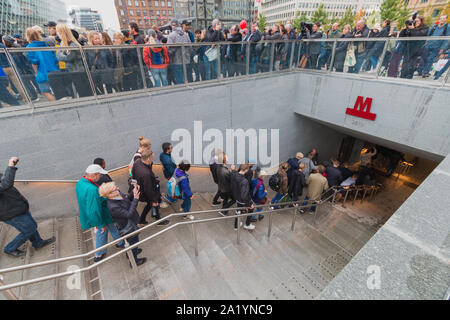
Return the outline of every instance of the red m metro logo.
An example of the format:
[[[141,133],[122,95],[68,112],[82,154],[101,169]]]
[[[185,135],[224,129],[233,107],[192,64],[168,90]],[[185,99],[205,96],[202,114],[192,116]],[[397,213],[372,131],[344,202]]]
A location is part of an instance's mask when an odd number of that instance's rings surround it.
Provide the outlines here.
[[[374,121],[376,118],[376,114],[370,112],[372,103],[372,98],[367,98],[364,102],[364,97],[362,96],[358,96],[355,104],[353,108],[354,109],[348,108],[346,110],[346,114]]]

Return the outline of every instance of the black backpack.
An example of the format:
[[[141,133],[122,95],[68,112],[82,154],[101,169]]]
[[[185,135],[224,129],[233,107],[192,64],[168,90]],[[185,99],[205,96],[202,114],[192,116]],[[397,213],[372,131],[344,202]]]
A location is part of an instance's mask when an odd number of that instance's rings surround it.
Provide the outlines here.
[[[277,172],[276,174],[272,175],[269,180],[269,186],[273,191],[278,192],[279,192],[280,189],[281,177]]]

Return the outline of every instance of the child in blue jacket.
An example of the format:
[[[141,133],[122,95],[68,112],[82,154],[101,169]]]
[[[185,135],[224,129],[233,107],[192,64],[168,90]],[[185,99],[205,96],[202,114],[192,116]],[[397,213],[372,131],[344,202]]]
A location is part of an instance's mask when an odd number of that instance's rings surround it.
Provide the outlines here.
[[[267,203],[268,201],[267,194],[261,174],[261,168],[257,167],[255,173],[255,178],[252,179],[251,192],[252,192],[251,196],[253,201],[256,205],[262,205]],[[258,218],[258,220],[262,220],[264,217],[264,215],[260,214]],[[262,208],[257,208],[254,212],[258,212],[262,211]],[[252,219],[254,221],[257,219],[255,214],[254,216],[253,214]]]
[[[183,160],[179,165],[175,172],[175,175],[177,178],[186,177],[180,181],[179,184],[179,188],[181,196],[181,200],[182,198],[184,200],[181,206],[185,213],[189,212],[191,208],[191,201],[194,197],[190,188],[189,180],[188,175],[186,172],[189,171],[191,165],[185,160]],[[187,217],[185,214],[184,218],[187,219]]]

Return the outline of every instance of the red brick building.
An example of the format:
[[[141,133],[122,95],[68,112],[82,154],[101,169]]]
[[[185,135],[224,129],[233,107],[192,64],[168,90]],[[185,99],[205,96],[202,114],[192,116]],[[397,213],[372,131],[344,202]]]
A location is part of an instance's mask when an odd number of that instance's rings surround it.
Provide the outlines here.
[[[121,30],[128,29],[129,22],[136,22],[141,29],[146,30],[152,27],[152,25],[156,25],[160,26],[169,22],[174,17],[173,6],[173,0],[115,0],[115,5],[120,25]]]

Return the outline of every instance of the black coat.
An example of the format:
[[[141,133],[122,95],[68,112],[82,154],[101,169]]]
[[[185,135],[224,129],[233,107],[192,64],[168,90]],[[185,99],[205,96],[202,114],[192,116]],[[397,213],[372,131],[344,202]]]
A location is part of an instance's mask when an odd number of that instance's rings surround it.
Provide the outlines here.
[[[13,167],[8,167],[6,170],[4,175],[0,175],[0,221],[5,221],[16,217],[26,213],[29,209],[29,205],[28,202],[13,185],[14,185],[14,181],[15,175],[17,168]]]
[[[251,206],[250,187],[249,183],[245,176],[237,172],[233,172],[231,176],[230,183],[231,190],[234,201],[235,200],[240,204],[246,206],[244,207],[248,207]]]
[[[327,178],[329,187],[338,186],[343,181],[341,172],[340,171],[338,168],[332,166],[328,166],[326,170]]]
[[[242,35],[239,33],[234,34],[231,38],[227,39],[227,41],[234,42],[239,42],[236,44],[230,44],[229,47],[230,47],[228,59],[232,61],[233,62],[241,62],[240,56],[241,54],[241,50],[240,52],[241,47]]]
[[[152,170],[151,165],[147,165],[142,162],[139,158],[136,162],[135,160],[132,170],[132,176],[137,182],[140,187],[140,191],[141,195],[139,200],[144,202],[155,203],[159,202],[160,196],[159,186],[159,182]]]
[[[138,199],[134,199],[133,194],[131,194],[127,197],[125,194],[121,193],[121,196],[124,198],[121,200],[107,199],[107,206],[113,220],[118,224],[119,230],[125,228],[128,222],[128,219],[132,220],[135,224],[139,224],[139,215],[136,209],[138,204]]]
[[[231,173],[228,169],[227,167],[222,164],[218,164],[216,170],[218,181],[218,188],[219,192],[224,193],[230,193],[231,191],[230,185]]]
[[[289,190],[289,192],[288,190],[289,195],[295,199],[296,199],[300,196],[302,196],[303,190],[303,188],[306,184],[306,180],[303,172],[299,171],[300,170],[296,170],[291,173],[290,179]]]

